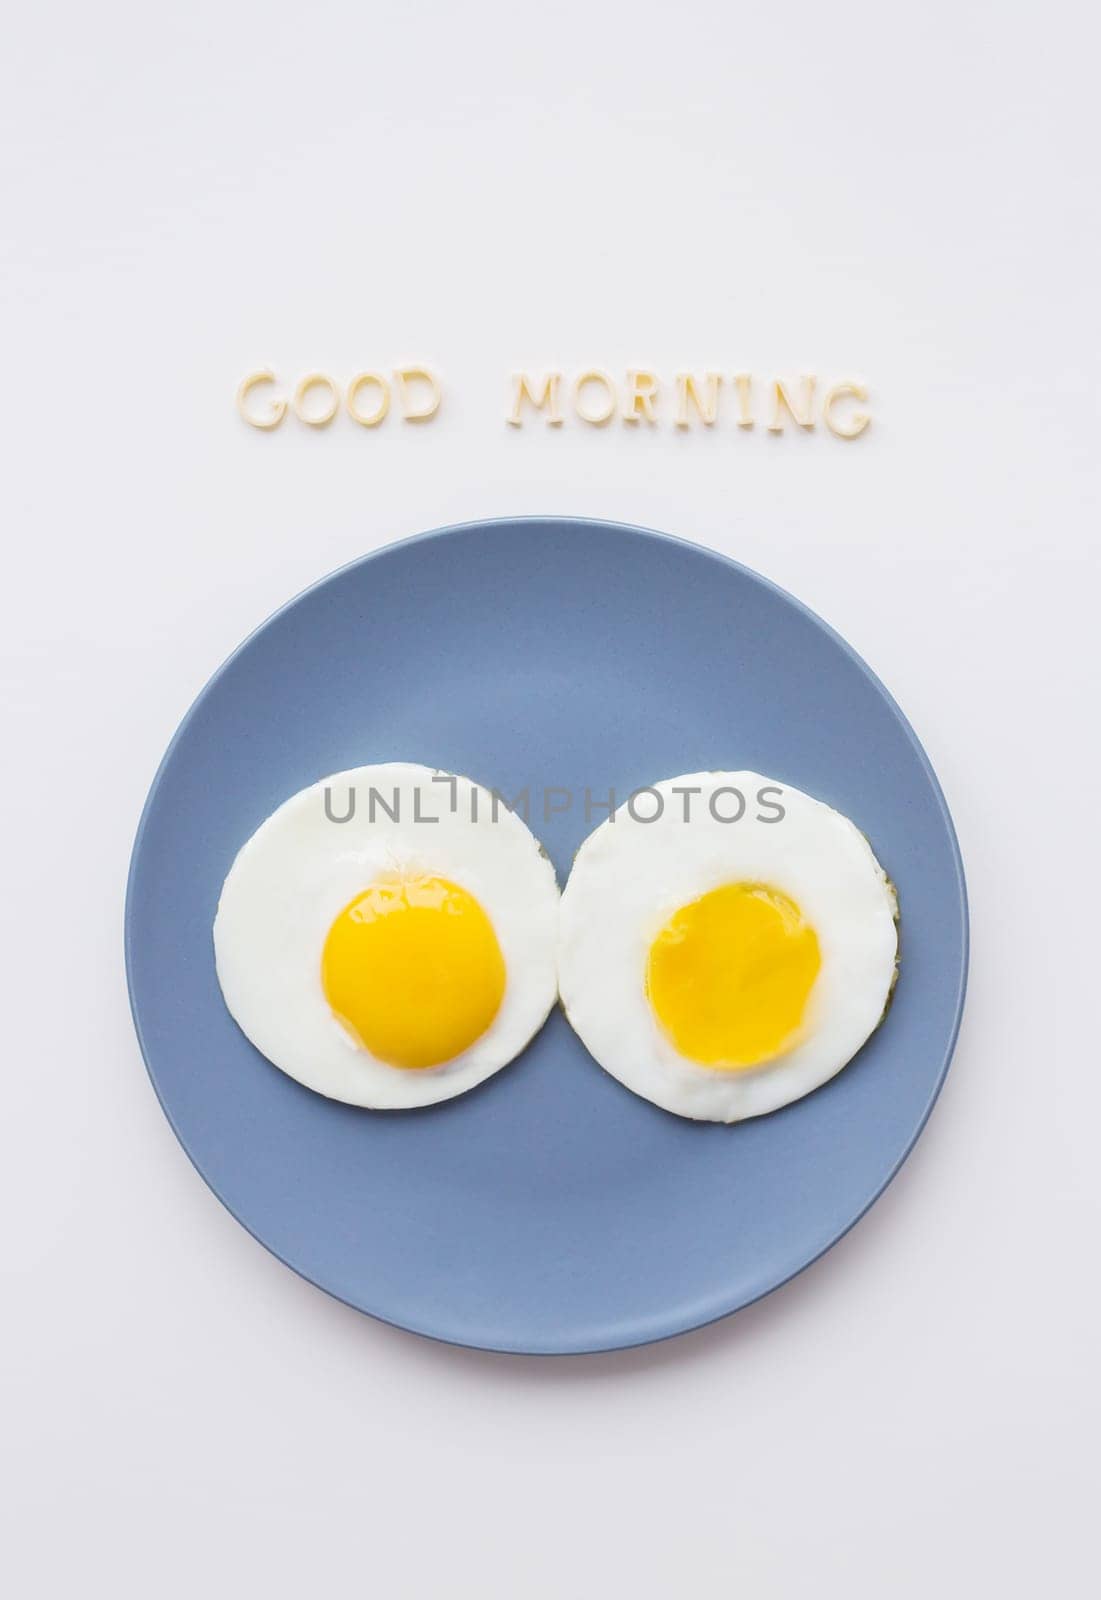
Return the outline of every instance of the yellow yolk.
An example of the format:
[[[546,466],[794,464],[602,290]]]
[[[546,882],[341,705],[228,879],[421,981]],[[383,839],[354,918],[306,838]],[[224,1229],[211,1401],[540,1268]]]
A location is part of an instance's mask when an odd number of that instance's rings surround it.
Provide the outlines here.
[[[322,958],[322,984],[328,1003],[341,1024],[375,1057],[399,1068],[420,1069],[436,1066],[462,1053],[487,1030],[499,1010],[505,987],[505,965],[492,923],[476,899],[456,884],[440,877],[381,879],[353,899],[336,917],[326,938]]]
[[[647,993],[658,1022],[679,1053],[702,1066],[732,1070],[751,1068],[781,1053],[798,1032],[821,963],[817,936],[793,900],[765,884],[744,882],[723,886],[678,909],[651,946],[647,971]]]

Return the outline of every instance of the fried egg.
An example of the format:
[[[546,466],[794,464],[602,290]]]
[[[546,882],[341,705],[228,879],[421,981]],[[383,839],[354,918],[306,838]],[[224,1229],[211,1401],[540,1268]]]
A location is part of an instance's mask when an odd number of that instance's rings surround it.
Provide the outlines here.
[[[802,792],[750,771],[698,773],[659,782],[610,815],[581,845],[562,896],[558,954],[560,996],[570,1022],[596,1061],[629,1089],[671,1112],[694,1119],[730,1122],[767,1113],[806,1095],[839,1072],[860,1049],[885,1015],[898,970],[897,895],[863,834],[846,817]]]
[[[224,882],[213,930],[217,974],[228,1010],[254,1045],[281,1070],[322,1095],[359,1106],[388,1109],[426,1106],[470,1090],[512,1061],[541,1027],[556,998],[555,948],[559,895],[553,867],[522,819],[494,794],[463,777],[409,764],[380,764],[343,771],[293,795],[260,826],[239,852]]]

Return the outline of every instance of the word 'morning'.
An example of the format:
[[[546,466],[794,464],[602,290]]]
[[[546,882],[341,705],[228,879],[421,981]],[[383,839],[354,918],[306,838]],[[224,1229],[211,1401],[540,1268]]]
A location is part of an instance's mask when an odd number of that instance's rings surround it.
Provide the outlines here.
[[[606,426],[619,413],[626,424],[657,423],[664,400],[658,375],[647,369],[628,369],[621,392],[608,372],[594,367],[577,374],[568,386],[562,372],[550,370],[535,380],[524,371],[512,375],[512,404],[506,420],[513,427],[522,427],[527,413],[540,412],[551,427],[563,424],[563,391],[568,387],[570,408],[581,421],[596,427]],[[673,425],[685,429],[696,423],[712,428],[718,420],[726,386],[732,390],[727,406],[733,405],[733,420],[739,428],[751,429],[756,423],[754,379],[750,373],[739,372],[727,381],[720,372],[710,371],[702,375],[680,371],[673,380]],[[796,384],[782,379],[770,379],[765,386],[766,431],[780,434],[789,420],[805,430],[815,427],[817,378],[804,374]],[[866,411],[852,409],[851,402],[867,402],[868,388],[858,381],[832,383],[823,393],[817,413],[831,433],[846,440],[861,436],[872,420]]]

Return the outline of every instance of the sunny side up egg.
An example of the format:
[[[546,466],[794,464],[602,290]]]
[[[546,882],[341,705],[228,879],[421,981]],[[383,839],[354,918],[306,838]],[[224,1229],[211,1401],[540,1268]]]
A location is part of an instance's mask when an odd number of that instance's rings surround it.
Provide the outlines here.
[[[229,1012],[254,1045],[281,1070],[324,1096],[360,1106],[393,1109],[424,1106],[463,1093],[506,1066],[540,1029],[556,999],[555,948],[559,893],[553,867],[522,819],[469,779],[410,764],[380,764],[338,773],[292,796],[259,827],[239,852],[225,880],[214,925],[216,971]]]
[[[599,1064],[628,1088],[677,1115],[729,1123],[773,1111],[819,1087],[848,1063],[883,1019],[897,975],[898,911],[895,892],[862,833],[843,815],[792,787],[745,771],[691,774],[657,783],[632,812],[621,807],[582,843],[561,898],[558,963],[561,1002],[575,1031]]]

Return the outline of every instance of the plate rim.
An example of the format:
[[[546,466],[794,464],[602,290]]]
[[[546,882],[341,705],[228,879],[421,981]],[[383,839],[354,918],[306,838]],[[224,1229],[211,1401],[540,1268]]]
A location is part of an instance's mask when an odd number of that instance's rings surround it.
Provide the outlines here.
[[[923,1133],[942,1090],[956,1048],[966,1000],[970,965],[970,910],[963,859],[955,826],[937,774],[918,736],[893,695],[856,649],[812,608],[775,581],[729,555],[684,537],[629,522],[571,514],[502,515],[448,524],[397,539],[344,562],[295,593],[256,625],[210,674],[183,714],[156,768],[140,814],[129,859],[124,906],[124,958],[129,1007],[146,1074],[171,1130],[200,1179],[236,1222],[276,1260],[324,1294],[378,1322],[450,1347],[521,1356],[562,1356],[606,1353],[660,1343],[717,1323],[775,1293],[821,1259],[857,1225],[893,1182]],[[910,1137],[878,1186],[855,1215],[784,1276],[749,1296],[732,1295],[729,1303],[701,1317],[687,1310],[656,1331],[633,1330],[622,1337],[577,1342],[559,1337],[541,1346],[463,1337],[392,1317],[351,1299],[319,1281],[261,1237],[225,1197],[188,1144],[162,1094],[142,1025],[134,971],[136,885],[145,836],[167,770],[199,707],[254,640],[304,599],[353,571],[409,547],[493,527],[509,526],[526,530],[564,525],[630,534],[646,541],[678,546],[731,569],[795,608],[855,665],[894,715],[916,756],[936,802],[950,847],[961,936],[961,952],[951,1026],[931,1090]]]

